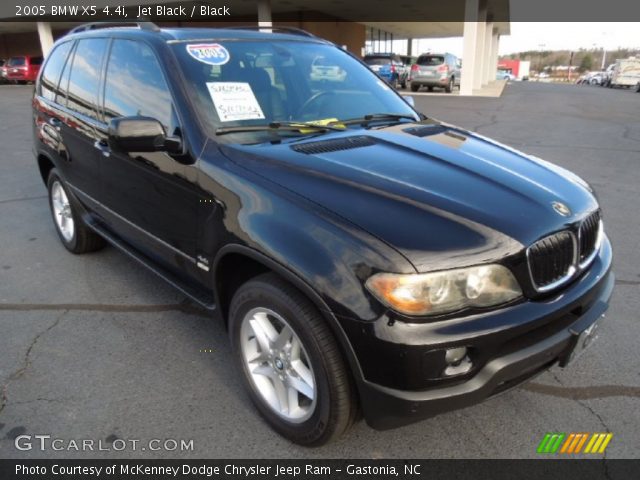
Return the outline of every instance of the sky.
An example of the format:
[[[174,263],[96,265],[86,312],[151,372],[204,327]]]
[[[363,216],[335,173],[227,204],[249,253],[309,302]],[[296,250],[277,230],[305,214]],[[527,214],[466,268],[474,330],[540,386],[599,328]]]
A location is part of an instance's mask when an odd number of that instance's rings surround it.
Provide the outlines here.
[[[581,48],[590,49],[603,47],[608,50],[620,47],[640,48],[640,23],[630,22],[573,23],[569,22],[511,22],[511,35],[501,37],[499,53],[503,55],[528,50],[555,50],[566,49],[577,50]],[[414,45],[414,53],[429,51],[438,52],[448,52],[462,57],[462,37],[438,39],[416,39]],[[394,41],[393,50],[401,54],[406,53],[406,41]]]

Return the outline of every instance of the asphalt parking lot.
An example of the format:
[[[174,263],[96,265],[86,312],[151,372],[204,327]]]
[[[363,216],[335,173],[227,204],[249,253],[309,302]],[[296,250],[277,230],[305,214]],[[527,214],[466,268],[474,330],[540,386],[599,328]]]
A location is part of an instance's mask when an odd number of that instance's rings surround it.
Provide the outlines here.
[[[229,356],[226,331],[182,296],[113,248],[82,256],[72,256],[62,247],[53,229],[44,188],[31,152],[30,101],[31,86],[0,86],[0,458],[168,458],[349,458],[453,458],[536,457],[535,449],[546,432],[614,432],[606,458],[637,457],[640,443],[640,318],[640,214],[638,205],[640,177],[640,94],[628,91],[530,83],[510,83],[501,98],[470,98],[441,95],[416,97],[417,107],[428,115],[457,124],[573,170],[595,186],[604,209],[605,227],[614,245],[617,281],[612,304],[597,341],[568,371],[556,367],[528,384],[478,405],[393,431],[377,432],[360,422],[339,442],[317,449],[299,448],[274,434],[253,409]],[[56,438],[101,440],[107,448],[116,439],[193,439],[193,451],[91,451],[16,451],[13,439],[20,434],[46,434]]]

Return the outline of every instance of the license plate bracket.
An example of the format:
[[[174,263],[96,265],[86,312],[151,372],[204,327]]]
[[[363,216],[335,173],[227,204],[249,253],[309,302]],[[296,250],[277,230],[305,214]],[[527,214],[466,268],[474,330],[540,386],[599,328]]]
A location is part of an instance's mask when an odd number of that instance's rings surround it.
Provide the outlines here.
[[[561,362],[561,366],[564,367],[573,363],[591,346],[598,337],[599,319],[598,319],[588,327],[579,333],[573,333],[573,338],[572,347],[569,353]]]

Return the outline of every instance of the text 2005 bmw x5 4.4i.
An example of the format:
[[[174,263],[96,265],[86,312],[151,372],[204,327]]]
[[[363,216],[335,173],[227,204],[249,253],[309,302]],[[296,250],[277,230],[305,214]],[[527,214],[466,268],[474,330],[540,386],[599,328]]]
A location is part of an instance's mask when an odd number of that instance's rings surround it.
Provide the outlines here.
[[[261,32],[248,29],[160,29],[149,23],[135,27],[78,29],[57,42],[42,69],[33,102],[35,149],[59,237],[69,252],[82,253],[100,248],[107,240],[211,310],[227,325],[238,369],[259,412],[279,434],[301,444],[319,445],[339,436],[361,414],[373,428],[387,429],[480,401],[513,386],[554,365],[566,366],[595,336],[596,323],[606,310],[613,286],[611,246],[603,230],[600,207],[590,186],[570,172],[459,128],[422,116],[355,57],[327,42],[300,31]],[[328,79],[313,74],[318,63],[340,73]]]

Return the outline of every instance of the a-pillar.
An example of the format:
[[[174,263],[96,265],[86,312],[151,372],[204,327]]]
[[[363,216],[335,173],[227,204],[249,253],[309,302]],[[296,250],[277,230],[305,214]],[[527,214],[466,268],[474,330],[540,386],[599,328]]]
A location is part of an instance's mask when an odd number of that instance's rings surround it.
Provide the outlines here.
[[[43,56],[46,56],[52,48],[54,42],[52,33],[51,24],[48,22],[37,22],[37,29],[39,37],[42,52]]]

